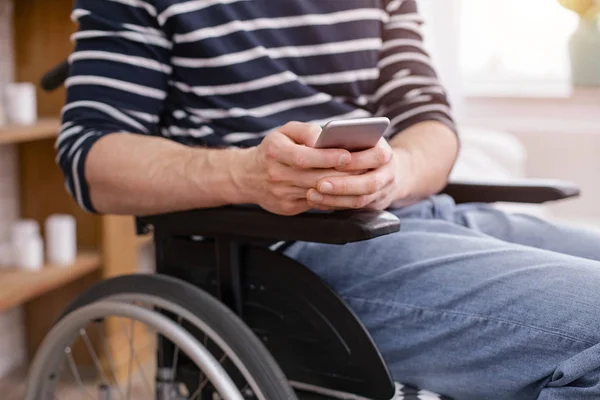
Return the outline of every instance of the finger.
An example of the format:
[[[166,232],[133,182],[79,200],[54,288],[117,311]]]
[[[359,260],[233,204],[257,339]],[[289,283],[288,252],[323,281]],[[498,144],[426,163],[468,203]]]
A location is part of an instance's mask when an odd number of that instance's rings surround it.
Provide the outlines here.
[[[305,200],[307,188],[303,188],[289,185],[275,185],[270,191],[272,196],[276,199],[280,201],[286,201]]]
[[[316,168],[332,168],[341,167],[350,161],[351,157],[347,150],[339,149],[317,149],[294,143],[291,139],[283,134],[272,136],[267,148],[267,155],[272,158],[289,166],[301,169]]]
[[[316,188],[319,181],[324,178],[329,177],[337,177],[350,176],[360,173],[358,172],[344,172],[333,169],[301,169],[295,168],[279,163],[273,163],[269,168],[268,172],[270,183],[275,184],[288,185],[306,189],[311,188]]]
[[[329,176],[320,180],[316,185],[316,189],[322,194],[342,196],[348,196],[367,195],[377,193],[390,184],[394,180],[395,172],[390,166],[378,169],[360,175],[342,176]]]
[[[358,196],[340,196],[324,195],[313,189],[309,189],[307,196],[307,201],[311,204],[315,204],[320,206],[333,207],[339,209],[358,209],[363,208],[373,202],[378,198],[379,194],[364,195]]]
[[[365,207],[366,209],[377,210],[384,210],[388,208],[391,202],[390,200],[390,196],[388,195],[384,195],[366,206]]]
[[[292,121],[278,128],[278,131],[282,133],[291,139],[297,144],[313,147],[322,129],[319,125],[315,124]]]
[[[391,160],[393,151],[386,139],[382,138],[375,147],[362,151],[353,153],[350,162],[338,169],[346,171],[353,170],[376,169],[386,164]]]
[[[290,182],[294,185],[305,189],[312,188],[316,188],[320,180],[326,177],[338,177],[351,176],[349,173],[338,171],[334,169],[329,169],[322,171],[317,169],[309,170],[299,170],[292,168],[288,167],[293,178],[293,182]]]

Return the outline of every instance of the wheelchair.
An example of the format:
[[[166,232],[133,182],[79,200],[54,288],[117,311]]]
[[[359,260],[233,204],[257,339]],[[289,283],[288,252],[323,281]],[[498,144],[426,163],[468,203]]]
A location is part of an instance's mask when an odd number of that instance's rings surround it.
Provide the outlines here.
[[[61,398],[57,393],[61,376],[69,374],[78,386],[73,398],[130,399],[131,381],[123,388],[116,373],[110,348],[102,361],[91,343],[88,328],[116,316],[132,342],[135,321],[147,325],[154,333],[156,348],[152,372],[143,374],[144,399],[169,400],[334,400],[447,399],[410,386],[394,382],[383,358],[365,327],[339,296],[312,271],[285,255],[279,243],[303,241],[340,245],[370,239],[400,231],[402,223],[392,213],[366,210],[326,212],[309,212],[294,216],[279,216],[252,205],[193,210],[135,218],[138,234],[153,233],[156,273],[121,276],[101,281],[79,296],[64,311],[37,351],[29,370],[25,400],[44,400]],[[443,191],[458,203],[473,202],[543,203],[579,196],[579,189],[571,183],[551,180],[530,180],[512,183],[492,184],[478,182],[450,183]],[[74,360],[72,343],[79,338],[88,350],[101,382],[93,393],[87,388]],[[45,76],[41,84],[47,91],[57,87],[66,79],[68,64],[63,63]],[[133,352],[128,358],[130,371],[144,368]]]
[[[401,223],[392,213],[367,210],[305,213],[297,216],[279,216],[250,205],[178,212],[136,218],[137,233],[153,232],[157,273],[116,277],[98,283],[75,300],[65,311],[38,350],[29,372],[26,400],[55,399],[56,381],[66,365],[74,369],[69,345],[82,331],[84,324],[100,321],[109,316],[117,316],[149,324],[157,332],[158,347],[153,382],[147,382],[151,394],[142,398],[161,400],[226,399],[301,400],[350,399],[388,400],[393,399],[444,399],[394,382],[382,357],[365,328],[340,297],[309,269],[287,257],[274,245],[282,241],[304,241],[342,245],[397,232]],[[506,185],[450,183],[444,191],[458,202],[505,202],[538,203],[578,196],[576,186],[554,180]],[[111,379],[99,368],[105,379],[98,392],[98,399],[126,398],[121,390],[118,397],[110,385]]]

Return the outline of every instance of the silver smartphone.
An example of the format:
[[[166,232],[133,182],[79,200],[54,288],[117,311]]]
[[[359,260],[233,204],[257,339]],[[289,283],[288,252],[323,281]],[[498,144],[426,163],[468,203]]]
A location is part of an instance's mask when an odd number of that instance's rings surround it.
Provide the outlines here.
[[[316,148],[342,148],[351,151],[362,151],[374,147],[389,128],[390,120],[385,117],[372,117],[368,118],[337,120],[329,121],[323,128],[319,136],[315,145]]]

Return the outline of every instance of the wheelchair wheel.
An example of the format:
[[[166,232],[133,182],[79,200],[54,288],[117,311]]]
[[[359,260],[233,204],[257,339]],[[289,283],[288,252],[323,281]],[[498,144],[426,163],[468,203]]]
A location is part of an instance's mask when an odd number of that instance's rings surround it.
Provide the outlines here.
[[[210,295],[193,286],[175,279],[156,275],[133,275],[110,279],[97,284],[75,301],[64,313],[55,328],[72,340],[78,336],[85,338],[86,330],[71,322],[74,315],[81,319],[80,313],[94,306],[109,304],[115,309],[105,315],[90,315],[86,322],[91,325],[106,323],[108,318],[116,316],[124,317],[119,307],[150,313],[150,317],[129,319],[146,323],[157,333],[157,354],[152,372],[146,374],[141,367],[145,392],[141,398],[146,399],[154,397],[158,400],[255,399],[265,400],[280,399],[297,399],[283,374],[269,353],[252,331],[230,310]],[[57,378],[60,373],[61,363],[55,359],[63,354],[63,365],[72,370],[75,363],[70,354],[68,340],[57,336],[54,329],[46,339],[36,358],[29,377],[30,386],[26,400],[63,398],[55,395]],[[102,381],[98,387],[105,390],[90,398],[113,399],[105,394],[110,391],[116,398],[130,398],[131,374],[125,387],[116,377],[115,371],[103,372],[99,361],[94,361]],[[188,341],[184,343],[174,341],[172,331],[176,328],[186,335]],[[204,356],[205,365],[201,364],[198,354],[190,353],[190,337],[193,341],[193,348]],[[163,325],[153,325],[147,322],[148,318],[155,322],[170,322],[164,326],[169,332],[162,332]],[[66,333],[65,324],[77,328]],[[76,381],[81,381],[76,372],[70,371]],[[112,356],[106,348],[109,368]],[[129,363],[142,364],[132,356]],[[99,355],[92,355],[95,360],[99,360]]]

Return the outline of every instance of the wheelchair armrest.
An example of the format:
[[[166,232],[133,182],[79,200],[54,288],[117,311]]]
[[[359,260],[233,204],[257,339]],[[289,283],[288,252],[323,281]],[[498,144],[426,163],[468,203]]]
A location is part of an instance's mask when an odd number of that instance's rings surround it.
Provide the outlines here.
[[[580,192],[578,188],[574,183],[556,180],[536,179],[523,179],[511,181],[488,183],[472,181],[458,182],[450,182],[442,192],[451,196],[457,203],[476,202],[484,202],[488,203],[495,202],[534,203],[542,203],[570,198],[579,196]]]
[[[367,210],[324,212],[309,212],[293,216],[282,216],[271,213],[255,206],[229,206],[170,213],[137,218],[139,232],[142,233],[144,226],[153,225],[155,235],[203,236],[203,237],[281,241],[303,241],[333,244],[342,244],[366,240],[398,231],[401,227],[398,218],[391,213]]]

